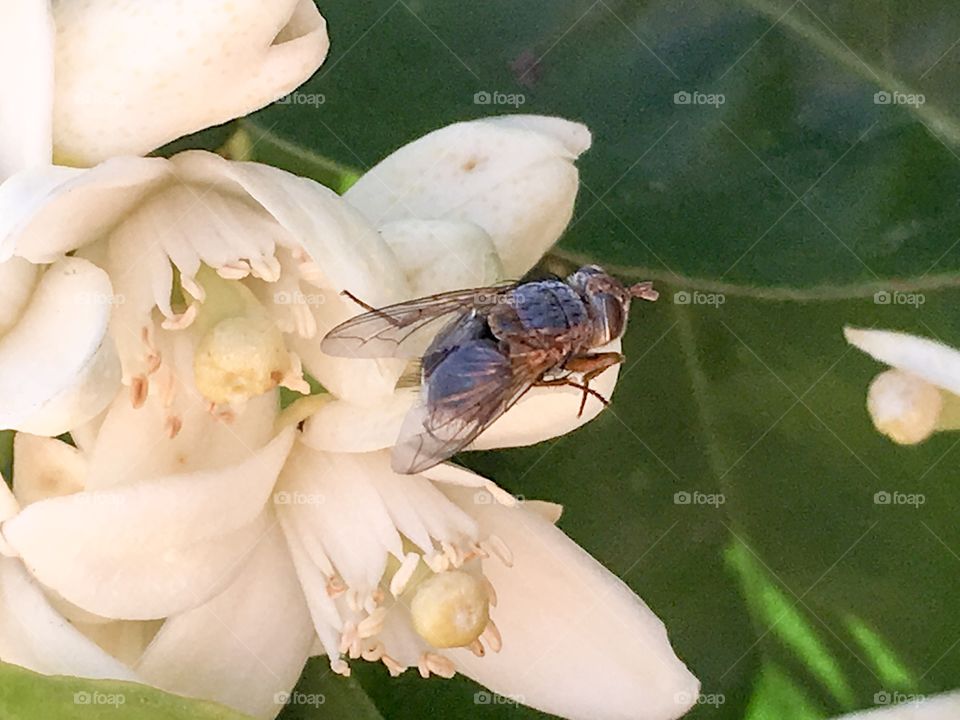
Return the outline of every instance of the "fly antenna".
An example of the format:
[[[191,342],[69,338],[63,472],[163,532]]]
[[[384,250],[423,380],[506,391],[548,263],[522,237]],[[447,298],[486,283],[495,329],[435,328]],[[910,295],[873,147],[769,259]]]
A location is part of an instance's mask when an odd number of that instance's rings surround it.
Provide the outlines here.
[[[660,294],[653,288],[653,284],[651,281],[647,281],[633,285],[629,288],[629,292],[632,297],[650,301],[656,301]]]

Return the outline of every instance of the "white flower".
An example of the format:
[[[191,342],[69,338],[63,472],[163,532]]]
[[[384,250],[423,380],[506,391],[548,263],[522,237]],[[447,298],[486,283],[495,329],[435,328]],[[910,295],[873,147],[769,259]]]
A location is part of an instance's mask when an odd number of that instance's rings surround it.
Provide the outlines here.
[[[0,10],[0,82],[4,95],[0,108],[0,178],[24,168],[51,162],[51,151],[61,164],[91,165],[116,155],[142,154],[186,134],[245,115],[290,92],[310,76],[323,61],[329,45],[324,21],[311,0],[216,0],[143,3],[132,0],[94,0],[88,1],[8,0]]]
[[[89,165],[116,153],[143,153],[182,135],[245,114],[285,94],[305,80],[323,61],[328,45],[324,21],[310,0],[183,3],[142,3],[120,0],[50,3],[45,0],[9,0],[0,9],[0,179],[5,203],[0,223],[6,233],[57,188],[63,189],[84,171],[50,165],[54,153],[61,162]],[[0,365],[5,369],[0,389],[5,394],[0,426],[56,436],[102,411],[112,398],[119,375],[119,365],[107,329],[112,307],[120,298],[104,272],[83,258],[59,259],[62,253],[54,252],[37,263],[57,262],[48,271],[5,252],[0,263]],[[136,192],[136,178],[126,177],[116,186],[98,188],[120,205]],[[103,220],[88,212],[83,230],[97,233]]]
[[[901,444],[915,444],[921,442],[937,431],[959,429],[960,423],[960,352],[941,343],[905,333],[845,328],[845,336],[850,343],[892,368],[878,375],[872,382],[868,392],[867,407],[873,422],[879,431]]]
[[[517,502],[491,482],[448,463],[416,476],[394,474],[388,461],[397,421],[412,402],[412,391],[395,388],[404,368],[398,362],[326,358],[317,347],[324,332],[358,310],[339,293],[346,289],[374,305],[523,274],[558,237],[577,190],[574,159],[590,142],[585,127],[551,118],[463,122],[430,134],[386,159],[344,199],[310,181],[255,164],[232,163],[205,153],[186,153],[169,160],[119,158],[56,182],[40,176],[23,187],[48,187],[42,195],[0,192],[0,219],[17,213],[0,232],[0,248],[35,261],[48,261],[73,248],[106,269],[121,296],[110,322],[128,391],[115,398],[106,414],[71,431],[79,449],[20,433],[15,454],[14,491],[23,509],[2,524],[3,539],[77,627],[127,664],[140,680],[183,694],[215,699],[264,718],[279,712],[273,696],[292,687],[316,639],[336,671],[348,674],[351,661],[380,661],[395,674],[412,665],[424,675],[464,672],[499,693],[570,718],[676,718],[696,699],[698,683],[673,653],[662,624],[633,592],[554,527],[556,505]],[[598,401],[578,420],[579,392],[544,387],[533,392],[489,429],[493,446],[535,442],[569,431],[601,410]],[[276,384],[301,387],[300,362],[329,392],[299,400],[279,414]],[[617,378],[613,368],[597,379],[596,389],[608,396]]]

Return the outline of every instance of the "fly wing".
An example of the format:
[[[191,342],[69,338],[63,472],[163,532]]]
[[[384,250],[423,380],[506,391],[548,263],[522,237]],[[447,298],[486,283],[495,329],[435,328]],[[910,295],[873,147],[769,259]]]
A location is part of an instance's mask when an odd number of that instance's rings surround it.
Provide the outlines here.
[[[405,418],[392,454],[392,467],[396,473],[414,474],[430,468],[455,454],[468,445],[515,403],[543,376],[550,366],[514,361],[500,353],[492,341],[478,340],[464,345],[450,353],[436,368],[423,386],[420,403],[410,410]]]
[[[421,357],[435,335],[459,314],[472,309],[485,315],[515,287],[516,282],[496,286],[458,290],[425,297],[392,305],[367,312],[342,323],[328,332],[321,342],[321,350],[328,355],[357,358],[380,358],[391,357],[412,358]]]

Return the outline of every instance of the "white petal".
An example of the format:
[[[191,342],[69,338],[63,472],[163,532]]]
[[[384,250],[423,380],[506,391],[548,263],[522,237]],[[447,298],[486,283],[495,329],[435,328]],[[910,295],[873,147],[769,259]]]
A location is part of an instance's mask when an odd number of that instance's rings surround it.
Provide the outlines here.
[[[377,469],[376,459],[364,454],[320,453],[298,443],[292,451],[279,480],[274,498],[285,528],[296,532],[308,554],[315,547],[321,548],[348,586],[364,596],[376,589],[385,570],[388,553],[402,559],[403,553],[400,538],[385,506],[369,479]]]
[[[380,234],[396,255],[405,274],[415,297],[419,297],[458,289],[489,286],[505,279],[496,249],[487,233],[479,226],[472,223],[459,221],[406,219],[386,224],[379,229]]]
[[[78,258],[64,258],[46,271],[18,324],[0,339],[0,397],[4,398],[0,412],[0,426],[43,435],[57,435],[92,418],[107,406],[119,386],[119,365],[113,343],[106,334],[113,297],[110,282],[105,272],[88,262]]]
[[[418,389],[413,388],[398,391],[372,406],[359,405],[346,401],[336,400],[323,404],[304,424],[302,441],[314,449],[329,452],[362,453],[392,447],[396,442],[403,419],[417,399]]]
[[[161,158],[117,157],[89,170],[82,170],[57,166],[24,171],[10,178],[0,186],[0,259],[5,259],[13,253],[37,263],[52,262],[62,255],[106,235],[121,217],[165,179],[169,179],[171,171],[170,162]]]
[[[221,182],[228,180],[235,183],[265,208],[290,235],[295,243],[303,246],[319,267],[323,277],[319,287],[333,291],[324,295],[325,302],[310,305],[320,337],[337,324],[360,313],[363,309],[337,294],[346,290],[373,306],[383,306],[411,297],[410,290],[392,251],[360,214],[333,192],[311,180],[298,177],[271,167],[254,163],[230,163],[211,153],[187,152],[175,157],[178,172],[194,181]],[[321,353],[316,339],[300,339],[293,337],[290,344],[308,369],[332,394],[368,405],[391,392],[405,364],[401,362],[334,358]]]
[[[49,164],[52,156],[51,139],[54,74],[54,29],[48,0],[5,0],[0,11],[0,181],[22,169]]]
[[[91,165],[115,155],[140,155],[178,137],[247,114],[292,91],[320,66],[329,47],[325,23],[311,0],[250,0],[160,3],[143,5],[135,0],[93,0],[89,2],[56,2],[56,90],[53,121],[55,154],[66,163]]]
[[[595,396],[588,395],[582,416],[578,415],[583,395],[581,390],[566,386],[554,387],[534,387],[477,439],[469,448],[477,450],[530,445],[569,433],[595,418],[605,407]],[[590,388],[609,401],[617,382],[620,366],[616,364],[591,381]],[[620,352],[621,341],[617,340],[598,350]]]
[[[899,332],[867,330],[848,327],[844,329],[845,338],[852,344],[881,362],[908,372],[955,394],[960,395],[960,351],[933,340]]]
[[[491,236],[508,277],[519,277],[529,270],[558,238],[570,220],[578,187],[578,173],[572,161],[589,146],[589,132],[581,125],[560,119],[531,116],[511,116],[511,120],[487,119],[454,124],[431,133],[399,149],[373,168],[348,190],[344,196],[378,226],[401,219],[440,219],[470,221],[482,227]]]
[[[212,471],[232,465],[269,441],[277,411],[276,393],[268,393],[250,400],[246,408],[233,423],[227,424],[214,418],[202,403],[192,397],[180,399],[173,409],[181,411],[182,430],[173,438],[169,438],[164,426],[169,410],[159,398],[150,398],[143,407],[134,409],[125,393],[116,399],[104,419],[90,455],[90,470],[86,488],[98,490],[168,475],[199,471]]]
[[[4,262],[0,262],[0,336],[6,333],[17,321],[28,303],[35,286],[41,268],[20,258],[12,258]]]
[[[3,534],[38,579],[74,604],[96,614],[121,619],[148,619],[161,617],[198,605],[221,590],[238,570],[238,563],[261,538],[266,529],[265,504],[294,437],[289,430],[241,463],[214,471],[196,472],[125,485],[114,490],[85,492],[33,504],[3,525]]]
[[[272,528],[245,561],[243,570],[222,593],[200,607],[168,619],[136,667],[145,682],[182,695],[213,700],[259,718],[272,720],[284,706],[281,696],[293,688],[308,658],[314,639],[309,613],[280,530],[271,518]]]
[[[835,720],[956,720],[960,715],[960,691],[946,694],[900,702],[899,704],[854,713]],[[895,697],[891,694],[886,692],[877,693],[878,699],[885,699],[888,703]]]
[[[503,696],[512,697],[527,705],[574,720],[666,720],[680,717],[697,701],[699,684],[673,652],[664,625],[649,608],[620,580],[536,512],[494,504],[476,505],[469,490],[447,491],[478,518],[482,534],[495,534],[509,547],[514,560],[511,568],[494,559],[484,561],[483,570],[497,591],[498,603],[492,614],[503,638],[503,650],[478,659],[466,650],[451,651],[459,670]]]
[[[16,435],[14,440],[13,491],[21,507],[49,498],[72,494],[83,489],[87,468],[86,460],[78,449],[58,439],[36,436],[21,432]]]
[[[0,656],[3,660],[46,674],[129,680],[137,680],[134,673],[86,638],[51,607],[40,589],[27,574],[19,561],[9,558],[0,558]]]

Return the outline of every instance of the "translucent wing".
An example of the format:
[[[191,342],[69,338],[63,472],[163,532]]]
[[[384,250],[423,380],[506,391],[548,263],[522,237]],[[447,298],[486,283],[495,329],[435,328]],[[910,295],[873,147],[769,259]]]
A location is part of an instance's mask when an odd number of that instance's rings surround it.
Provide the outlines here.
[[[515,282],[495,286],[452,291],[396,304],[364,313],[333,328],[322,340],[321,349],[325,354],[343,357],[370,358],[393,357],[412,358],[421,357],[435,335],[460,314],[471,309],[485,315],[515,287]]]
[[[452,456],[469,444],[516,402],[551,366],[546,364],[536,365],[508,358],[497,350],[495,344],[486,340],[477,340],[464,345],[451,352],[437,367],[425,383],[420,404],[411,409],[405,418],[392,457],[392,466],[395,472],[409,474],[421,472]]]

